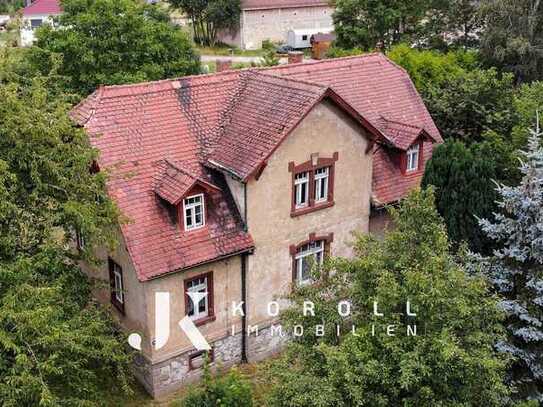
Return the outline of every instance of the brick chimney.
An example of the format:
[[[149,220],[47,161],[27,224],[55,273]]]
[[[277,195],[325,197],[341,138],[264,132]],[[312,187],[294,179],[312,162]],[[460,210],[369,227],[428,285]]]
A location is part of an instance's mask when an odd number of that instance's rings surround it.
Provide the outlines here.
[[[216,62],[216,72],[221,72],[232,69],[231,68],[232,62],[232,60],[228,59],[217,59]]]
[[[291,51],[289,52],[288,53],[288,64],[302,63],[303,61],[304,53],[301,51]]]

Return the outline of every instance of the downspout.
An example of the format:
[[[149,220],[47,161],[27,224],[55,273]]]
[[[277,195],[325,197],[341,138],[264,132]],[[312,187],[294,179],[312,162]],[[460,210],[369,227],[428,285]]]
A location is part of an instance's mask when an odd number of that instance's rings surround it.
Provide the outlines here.
[[[241,363],[248,363],[247,354],[247,334],[246,336],[247,328],[247,320],[246,311],[247,313],[246,301],[247,297],[246,292],[246,283],[247,261],[247,253],[243,253],[241,256],[241,296],[242,310],[242,314],[241,343]],[[244,212],[243,217],[244,229],[246,233],[248,231],[247,220],[247,190],[246,183],[243,183],[244,195]]]

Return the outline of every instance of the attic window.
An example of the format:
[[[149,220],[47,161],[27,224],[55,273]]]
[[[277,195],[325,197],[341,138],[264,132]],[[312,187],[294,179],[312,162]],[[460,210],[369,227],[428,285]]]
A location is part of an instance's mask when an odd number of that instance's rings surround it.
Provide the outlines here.
[[[406,155],[406,172],[410,172],[418,170],[419,166],[420,148],[420,144],[417,143],[408,149]]]
[[[189,196],[183,200],[184,225],[186,231],[197,229],[205,225],[204,198],[204,194],[199,194],[197,195]]]

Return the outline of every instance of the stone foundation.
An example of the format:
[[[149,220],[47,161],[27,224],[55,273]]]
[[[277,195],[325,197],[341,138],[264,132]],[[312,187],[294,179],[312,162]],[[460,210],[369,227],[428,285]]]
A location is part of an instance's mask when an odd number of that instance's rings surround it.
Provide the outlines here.
[[[137,356],[134,361],[136,376],[150,394],[156,399],[178,390],[185,385],[197,382],[201,377],[203,373],[201,358],[198,358],[198,363],[190,362],[192,356],[196,356],[200,353],[194,349],[162,362],[152,364],[148,359],[141,355]],[[249,361],[260,361],[279,352],[288,341],[288,335],[284,332],[282,337],[278,335],[278,324],[272,329],[273,325],[258,330],[258,336],[253,330],[247,338],[247,356]],[[211,343],[213,356],[211,366],[212,370],[228,368],[241,362],[241,332],[215,341]]]

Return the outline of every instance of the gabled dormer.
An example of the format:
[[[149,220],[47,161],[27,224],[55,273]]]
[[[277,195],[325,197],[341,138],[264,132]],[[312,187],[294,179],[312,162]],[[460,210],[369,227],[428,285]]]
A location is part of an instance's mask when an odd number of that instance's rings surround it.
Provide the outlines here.
[[[202,175],[198,175],[189,170],[182,168],[181,164],[175,163],[168,160],[161,160],[158,164],[158,168],[155,177],[155,181],[154,192],[164,201],[176,209],[179,227],[186,232],[190,232],[205,227],[207,215],[207,202],[211,202],[210,195],[215,192],[220,192],[220,188],[205,179]]]

